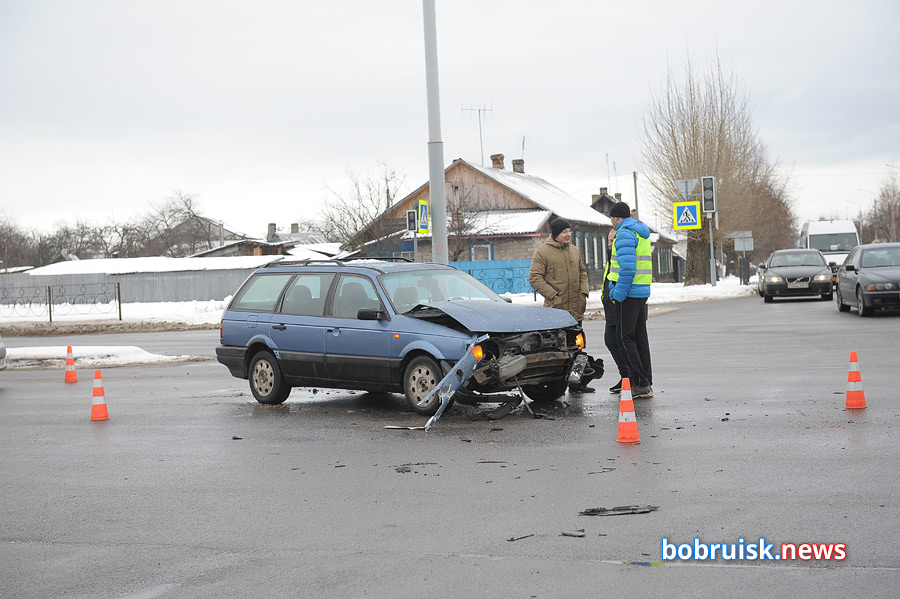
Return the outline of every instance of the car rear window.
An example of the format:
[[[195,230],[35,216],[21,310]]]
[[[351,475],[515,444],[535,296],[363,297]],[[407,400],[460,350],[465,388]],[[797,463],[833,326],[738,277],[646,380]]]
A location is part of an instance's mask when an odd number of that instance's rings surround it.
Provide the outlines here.
[[[273,311],[283,288],[293,275],[287,273],[278,273],[280,274],[255,275],[248,280],[231,302],[229,309],[255,311]]]
[[[330,273],[321,274],[302,274],[297,276],[287,289],[282,303],[281,312],[287,314],[305,316],[323,316],[325,300],[334,275]]]

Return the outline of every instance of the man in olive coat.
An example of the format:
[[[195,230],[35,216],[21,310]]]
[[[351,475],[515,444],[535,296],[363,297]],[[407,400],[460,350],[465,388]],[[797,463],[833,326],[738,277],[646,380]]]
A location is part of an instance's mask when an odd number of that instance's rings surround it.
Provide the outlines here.
[[[544,306],[566,310],[581,324],[584,316],[589,289],[586,269],[579,250],[570,243],[572,232],[569,224],[565,219],[557,218],[550,223],[551,236],[534,252],[529,274],[529,282],[533,289],[544,297]]]
[[[581,326],[584,316],[589,290],[587,272],[579,250],[571,244],[572,231],[568,222],[558,217],[550,223],[551,236],[534,252],[529,274],[529,282],[533,288],[544,297],[544,306],[568,311]],[[583,384],[569,387],[572,392],[594,392],[593,388],[586,386],[591,379],[602,374],[602,363],[591,362],[591,376],[583,378]]]

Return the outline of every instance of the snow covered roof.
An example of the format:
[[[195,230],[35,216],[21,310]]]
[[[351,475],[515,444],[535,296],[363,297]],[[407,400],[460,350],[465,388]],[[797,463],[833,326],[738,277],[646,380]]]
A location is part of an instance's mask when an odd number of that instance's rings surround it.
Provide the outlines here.
[[[543,208],[567,220],[603,226],[612,226],[609,218],[543,179],[532,175],[506,170],[473,165],[461,159],[457,159]]]
[[[548,221],[552,214],[549,210],[498,210],[480,212],[468,215],[470,234],[479,236],[498,235],[532,234],[540,231],[541,227]],[[414,235],[412,231],[406,231],[402,237],[404,239],[412,239]],[[430,238],[432,234],[420,235],[419,238]]]
[[[114,258],[105,259],[83,260],[56,263],[26,271],[30,275],[118,274],[153,272],[197,271],[206,270],[232,270],[253,269],[283,258],[283,256],[271,255],[265,256],[203,257],[172,258],[168,257]]]

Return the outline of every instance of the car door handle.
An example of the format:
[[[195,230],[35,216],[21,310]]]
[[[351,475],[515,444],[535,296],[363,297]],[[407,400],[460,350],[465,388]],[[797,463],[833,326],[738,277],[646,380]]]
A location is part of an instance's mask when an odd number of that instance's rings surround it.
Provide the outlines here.
[[[280,324],[275,324],[277,325],[272,325],[272,329],[279,330],[286,330],[286,325]]]

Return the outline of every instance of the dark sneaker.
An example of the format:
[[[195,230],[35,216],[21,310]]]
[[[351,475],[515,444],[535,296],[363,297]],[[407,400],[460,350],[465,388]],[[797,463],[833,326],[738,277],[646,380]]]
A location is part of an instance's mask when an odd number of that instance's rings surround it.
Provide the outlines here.
[[[573,386],[569,388],[570,393],[594,393],[595,389],[591,387],[587,386]]]
[[[608,389],[612,393],[620,393],[622,388],[622,383],[623,379],[621,377],[618,382]]]
[[[639,399],[652,398],[654,394],[653,393],[652,389],[649,385],[644,387],[637,386],[632,389],[632,399]]]

